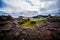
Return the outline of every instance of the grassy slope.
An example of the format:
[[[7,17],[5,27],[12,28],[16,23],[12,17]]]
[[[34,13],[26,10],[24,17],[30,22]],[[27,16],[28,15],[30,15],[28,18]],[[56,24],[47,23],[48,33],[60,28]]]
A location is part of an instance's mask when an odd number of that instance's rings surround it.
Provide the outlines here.
[[[21,25],[23,28],[34,28],[37,23],[39,25],[43,23],[43,20],[47,19],[45,18],[38,19],[30,18],[30,20]],[[33,21],[37,22],[35,24],[31,24],[32,20]]]

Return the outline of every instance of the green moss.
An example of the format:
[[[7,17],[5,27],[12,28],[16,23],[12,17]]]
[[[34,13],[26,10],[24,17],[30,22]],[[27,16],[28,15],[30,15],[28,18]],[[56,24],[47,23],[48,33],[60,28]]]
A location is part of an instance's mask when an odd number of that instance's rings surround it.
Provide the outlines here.
[[[19,26],[22,26],[24,28],[34,28],[37,23],[39,25],[43,23],[43,20],[47,19],[45,18],[38,19],[30,18],[30,20]],[[30,23],[34,21],[35,23],[34,24]]]

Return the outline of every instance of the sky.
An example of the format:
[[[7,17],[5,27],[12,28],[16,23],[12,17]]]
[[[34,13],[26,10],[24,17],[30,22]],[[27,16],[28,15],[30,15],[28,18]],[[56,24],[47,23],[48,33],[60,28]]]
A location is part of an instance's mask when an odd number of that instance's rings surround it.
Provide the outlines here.
[[[12,17],[16,17],[21,16],[30,17],[38,15],[49,15],[47,14],[56,15],[60,15],[60,6],[59,2],[60,0],[0,0],[0,15],[11,15]],[[3,12],[4,12],[4,13],[3,14]]]

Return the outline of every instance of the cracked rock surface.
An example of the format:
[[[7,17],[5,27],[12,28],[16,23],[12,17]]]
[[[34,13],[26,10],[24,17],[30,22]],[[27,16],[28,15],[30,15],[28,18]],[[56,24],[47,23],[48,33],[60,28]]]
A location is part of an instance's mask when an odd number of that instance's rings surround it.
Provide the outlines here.
[[[0,40],[60,40],[60,25],[56,23],[49,23],[45,25],[46,24],[42,25],[40,26],[42,27],[38,26],[40,27],[31,28],[33,29],[27,28],[21,28],[16,21],[17,20],[15,20],[9,16],[0,16]]]

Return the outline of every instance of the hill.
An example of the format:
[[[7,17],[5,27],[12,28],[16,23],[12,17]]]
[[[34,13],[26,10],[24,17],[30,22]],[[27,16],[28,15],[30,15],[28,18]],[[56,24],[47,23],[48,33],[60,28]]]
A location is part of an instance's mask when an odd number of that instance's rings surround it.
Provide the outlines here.
[[[50,15],[36,15],[38,16],[34,16],[33,18],[46,18]]]
[[[23,28],[19,25],[17,20],[16,20],[10,16],[0,16],[0,40],[60,40],[60,17],[55,17],[57,16],[51,17],[50,17],[46,19],[42,20],[44,21],[43,24],[40,25],[33,28]],[[23,24],[27,24],[27,26],[32,20],[32,18],[29,22],[28,20],[30,19],[26,20],[21,19],[21,20],[18,21],[24,20],[23,21],[22,25]],[[35,21],[36,23],[40,24],[40,22],[38,20],[37,22]],[[33,22],[32,22],[33,24],[35,23]],[[37,19],[33,19],[35,20]],[[41,20],[40,18],[39,20]],[[27,23],[28,21],[28,24]]]

